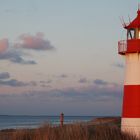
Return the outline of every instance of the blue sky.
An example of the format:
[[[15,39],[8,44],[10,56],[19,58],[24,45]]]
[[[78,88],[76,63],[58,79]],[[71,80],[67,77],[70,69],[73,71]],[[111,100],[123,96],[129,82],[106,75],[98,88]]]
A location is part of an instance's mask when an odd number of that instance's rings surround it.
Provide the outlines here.
[[[123,16],[125,21],[127,22],[129,18],[133,19],[136,15],[138,5],[138,1],[122,0],[115,1],[113,0],[104,1],[94,0],[50,0],[0,0],[0,17],[1,21],[0,44],[0,114],[13,114],[42,115],[57,115],[63,112],[67,115],[120,115],[121,113],[124,70],[124,58],[117,54],[117,44],[118,40],[126,39],[125,35],[126,33],[121,24],[120,17]]]

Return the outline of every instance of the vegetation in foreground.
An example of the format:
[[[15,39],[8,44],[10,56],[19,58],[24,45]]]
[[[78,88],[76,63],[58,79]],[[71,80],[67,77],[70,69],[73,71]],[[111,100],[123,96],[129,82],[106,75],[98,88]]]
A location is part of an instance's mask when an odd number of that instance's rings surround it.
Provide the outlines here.
[[[9,130],[1,131],[0,134],[0,140],[138,140],[136,137],[125,134],[120,131],[120,128],[114,125],[111,126],[107,125],[99,125],[93,126],[78,124],[74,124],[72,125],[68,125],[61,127],[53,127],[50,125],[46,125],[37,129],[11,130],[7,131]]]

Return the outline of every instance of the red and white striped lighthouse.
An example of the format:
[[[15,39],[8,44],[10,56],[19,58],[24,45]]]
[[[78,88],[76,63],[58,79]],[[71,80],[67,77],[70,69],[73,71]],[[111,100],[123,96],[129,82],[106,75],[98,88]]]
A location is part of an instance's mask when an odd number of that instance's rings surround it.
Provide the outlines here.
[[[125,23],[124,27],[127,31],[127,40],[119,41],[118,44],[118,53],[121,55],[125,56],[125,60],[126,64],[125,71],[124,90],[123,105],[122,114],[121,127],[122,131],[131,133],[135,134],[140,137],[140,10],[138,10],[137,15],[137,16],[133,21],[126,25]]]

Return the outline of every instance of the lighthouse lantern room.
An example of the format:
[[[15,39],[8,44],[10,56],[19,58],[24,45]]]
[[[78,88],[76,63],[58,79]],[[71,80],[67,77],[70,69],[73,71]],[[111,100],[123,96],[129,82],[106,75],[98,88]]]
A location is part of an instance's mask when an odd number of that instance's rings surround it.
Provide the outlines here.
[[[133,21],[126,25],[125,23],[124,26],[124,27],[127,31],[127,38],[126,40],[122,40],[118,42],[118,52],[119,54],[124,56],[125,58],[125,72],[124,87],[123,106],[122,110],[121,129],[122,131],[131,133],[136,135],[140,137],[140,10],[138,10],[137,15],[137,16]]]

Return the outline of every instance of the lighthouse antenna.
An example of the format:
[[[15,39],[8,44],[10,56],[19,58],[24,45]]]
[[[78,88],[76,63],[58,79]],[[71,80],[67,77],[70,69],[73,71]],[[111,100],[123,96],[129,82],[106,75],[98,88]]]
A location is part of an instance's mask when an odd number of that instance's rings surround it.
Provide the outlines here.
[[[120,20],[123,27],[126,27],[126,24],[123,17],[120,17]]]
[[[124,24],[121,17],[120,18],[119,16],[120,20],[121,23],[123,27],[124,25],[122,24]]]
[[[128,14],[129,23],[130,25],[131,21],[130,16]]]
[[[138,12],[140,9],[140,3],[138,3]]]

